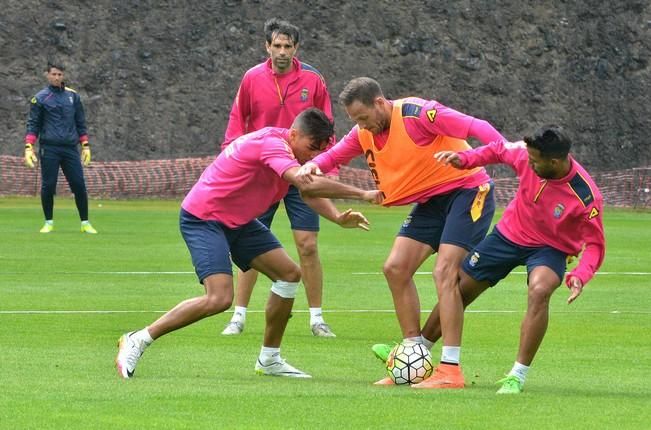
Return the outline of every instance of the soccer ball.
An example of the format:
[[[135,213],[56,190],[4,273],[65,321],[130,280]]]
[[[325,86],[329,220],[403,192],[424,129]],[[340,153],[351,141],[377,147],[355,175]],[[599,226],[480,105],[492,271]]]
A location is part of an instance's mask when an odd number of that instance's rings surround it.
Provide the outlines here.
[[[404,342],[395,346],[390,353],[387,359],[386,364],[388,373],[393,382],[397,385],[408,384],[415,384],[421,382],[432,374],[433,368],[431,355],[428,349],[422,344],[410,342]]]

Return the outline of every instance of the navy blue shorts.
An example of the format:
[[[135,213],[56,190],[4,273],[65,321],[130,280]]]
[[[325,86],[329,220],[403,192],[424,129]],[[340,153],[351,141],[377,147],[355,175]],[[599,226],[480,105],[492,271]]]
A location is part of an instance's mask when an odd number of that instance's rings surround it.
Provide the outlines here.
[[[193,265],[196,273],[201,283],[209,275],[221,273],[232,275],[232,268],[231,259],[243,272],[250,269],[249,263],[256,257],[264,253],[282,246],[269,229],[256,219],[240,227],[232,229],[217,221],[201,220],[183,209],[180,210],[180,230],[191,255]]]
[[[474,249],[468,254],[463,263],[462,268],[469,276],[478,281],[487,281],[493,286],[508,275],[516,266],[526,265],[528,275],[535,268],[539,266],[546,266],[553,270],[562,282],[566,267],[567,254],[548,246],[540,247],[526,247],[515,244],[504,237],[495,227],[492,232]]]
[[[481,193],[479,187],[467,189],[459,189],[447,194],[435,196],[424,203],[416,205],[403,223],[398,236],[407,237],[429,245],[436,253],[441,243],[459,246],[469,251],[477,245],[485,236],[490,227],[495,208],[493,185],[491,181],[488,192]],[[477,205],[477,219],[473,221],[471,214],[472,205]]]
[[[298,189],[294,186],[290,186],[287,194],[283,199],[292,230],[312,231],[319,232],[319,215],[306,204],[301,197]],[[280,202],[278,202],[273,205],[263,214],[257,219],[270,229],[275,213],[279,206]]]

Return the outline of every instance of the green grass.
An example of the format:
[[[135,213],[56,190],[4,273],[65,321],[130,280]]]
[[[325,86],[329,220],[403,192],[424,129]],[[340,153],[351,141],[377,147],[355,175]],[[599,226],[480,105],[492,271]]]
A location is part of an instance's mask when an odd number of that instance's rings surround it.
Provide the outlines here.
[[[368,350],[371,344],[401,338],[381,266],[408,208],[389,209],[361,206],[372,224],[372,232],[343,230],[324,221],[319,245],[326,278],[325,297],[326,318],[338,335],[337,339],[315,339],[308,329],[309,316],[304,295],[300,293],[283,344],[283,354],[293,364],[312,373],[313,380],[292,380],[254,376],[253,367],[262,340],[264,304],[269,293],[269,282],[261,278],[254,293],[244,336],[229,338],[218,335],[231,314],[217,315],[160,339],[143,356],[134,380],[120,380],[114,369],[115,342],[121,333],[146,325],[175,304],[202,291],[193,274],[187,250],[178,231],[178,201],[91,201],[91,220],[100,233],[96,236],[81,235],[75,208],[69,198],[56,200],[56,231],[48,236],[37,233],[43,219],[37,199],[1,198],[0,213],[0,428],[163,428],[347,428],[574,429],[597,428],[647,429],[651,370],[651,291],[647,275],[626,275],[619,272],[649,272],[651,213],[609,209],[605,213],[608,253],[601,271],[615,274],[597,275],[574,305],[565,304],[569,292],[563,287],[553,296],[549,329],[521,396],[496,396],[494,382],[510,369],[516,354],[520,321],[526,306],[525,275],[513,274],[476,301],[466,315],[462,359],[469,388],[450,391],[413,390],[406,387],[375,387],[371,383],[383,376],[383,368]],[[435,293],[430,274],[417,274],[416,278],[424,310],[435,304]],[[284,213],[278,212],[273,228],[292,256],[296,256]],[[434,261],[427,261],[421,271],[430,272]],[[439,343],[432,352],[438,359]]]

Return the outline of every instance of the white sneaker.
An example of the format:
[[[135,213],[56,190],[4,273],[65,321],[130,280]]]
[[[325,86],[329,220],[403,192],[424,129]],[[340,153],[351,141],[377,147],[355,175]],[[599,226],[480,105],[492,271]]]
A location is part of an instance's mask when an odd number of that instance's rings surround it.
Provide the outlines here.
[[[238,321],[230,321],[221,333],[223,335],[238,335],[242,333],[244,329],[244,325],[242,322]]]
[[[121,336],[118,343],[118,352],[115,361],[118,372],[120,376],[126,379],[133,377],[136,365],[139,359],[148,345],[144,342],[135,339],[131,336],[136,332],[130,332]]]
[[[281,376],[299,378],[312,378],[312,376],[295,368],[287,363],[286,363],[284,359],[279,359],[279,361],[274,362],[268,365],[263,365],[259,359],[258,359],[255,366],[255,372],[259,375],[277,376]]]
[[[327,323],[317,323],[312,325],[311,324],[311,329],[314,336],[320,337],[324,337],[335,338],[336,336],[332,331]]]

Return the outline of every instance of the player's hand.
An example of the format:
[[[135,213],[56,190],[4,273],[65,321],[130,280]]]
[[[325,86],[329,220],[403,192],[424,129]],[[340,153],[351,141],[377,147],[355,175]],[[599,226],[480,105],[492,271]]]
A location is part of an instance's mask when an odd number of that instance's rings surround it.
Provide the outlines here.
[[[373,204],[380,204],[383,202],[384,196],[383,192],[379,190],[370,190],[364,192],[363,200],[369,202]]]
[[[306,184],[310,184],[313,180],[312,175],[320,176],[324,175],[316,163],[311,162],[307,162],[299,168],[296,174],[296,179],[300,182]]]
[[[583,283],[578,277],[574,276],[568,276],[566,279],[566,284],[570,290],[571,294],[567,301],[569,305],[582,293],[583,287]]]
[[[26,166],[30,168],[34,168],[36,163],[38,161],[33,149],[33,145],[29,143],[26,143],[25,145],[24,162],[25,166]]]
[[[446,165],[451,164],[456,168],[461,168],[462,166],[461,160],[457,152],[453,151],[440,151],[435,154],[434,157],[436,160]]]
[[[81,143],[82,147],[81,156],[82,162],[84,166],[89,166],[91,162],[91,152],[90,147],[87,141]]]
[[[368,231],[369,229],[369,223],[362,213],[351,210],[353,209],[349,209],[341,213],[337,216],[336,223],[344,228],[359,228]]]

